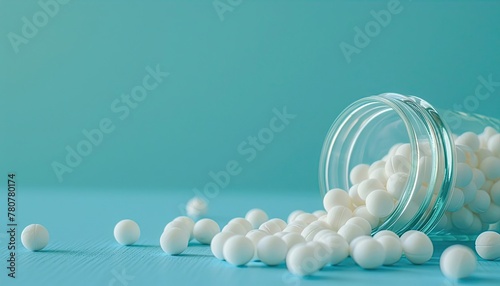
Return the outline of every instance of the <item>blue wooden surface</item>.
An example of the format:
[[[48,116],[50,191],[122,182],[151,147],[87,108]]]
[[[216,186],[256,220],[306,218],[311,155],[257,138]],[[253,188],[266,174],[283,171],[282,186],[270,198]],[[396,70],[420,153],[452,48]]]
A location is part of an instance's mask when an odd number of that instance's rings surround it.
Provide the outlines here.
[[[181,215],[178,205],[191,197],[190,192],[144,194],[119,192],[37,191],[32,190],[18,193],[18,255],[16,279],[7,279],[6,262],[7,255],[5,236],[1,237],[2,274],[0,278],[0,285],[126,285],[286,285],[330,285],[339,283],[353,285],[385,285],[389,284],[422,285],[500,285],[500,261],[487,262],[480,259],[477,271],[470,278],[459,281],[452,281],[443,277],[439,269],[439,256],[447,243],[435,242],[435,253],[430,262],[420,266],[414,266],[404,258],[394,266],[369,271],[358,268],[350,258],[338,266],[330,266],[311,277],[301,278],[289,274],[284,264],[274,267],[266,267],[259,263],[254,262],[244,267],[234,267],[213,257],[208,246],[192,243],[186,252],[179,256],[167,256],[159,246],[159,238],[165,224],[176,216]],[[296,209],[311,211],[322,208],[319,193],[308,191],[297,193],[249,192],[236,194],[226,191],[210,201],[209,215],[223,225],[232,217],[243,216],[249,208],[258,207],[265,209],[271,217],[286,217],[289,212]],[[20,242],[20,233],[23,227],[31,223],[41,223],[47,227],[52,238],[46,249],[40,252],[25,251]],[[135,219],[141,227],[141,237],[137,245],[126,247],[118,245],[113,238],[113,228],[116,222],[125,218]]]

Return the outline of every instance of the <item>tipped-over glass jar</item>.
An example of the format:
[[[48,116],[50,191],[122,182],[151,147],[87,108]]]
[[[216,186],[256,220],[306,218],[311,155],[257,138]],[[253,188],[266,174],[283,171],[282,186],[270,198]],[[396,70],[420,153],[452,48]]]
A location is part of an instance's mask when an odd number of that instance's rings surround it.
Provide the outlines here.
[[[500,133],[500,120],[479,115],[437,110],[427,102],[417,97],[388,93],[361,99],[353,103],[342,112],[332,125],[325,140],[320,160],[319,180],[322,195],[335,187],[349,192],[353,211],[371,222],[374,232],[387,228],[399,234],[412,229],[424,231],[436,239],[457,240],[470,239],[483,231],[497,227],[500,221]]]

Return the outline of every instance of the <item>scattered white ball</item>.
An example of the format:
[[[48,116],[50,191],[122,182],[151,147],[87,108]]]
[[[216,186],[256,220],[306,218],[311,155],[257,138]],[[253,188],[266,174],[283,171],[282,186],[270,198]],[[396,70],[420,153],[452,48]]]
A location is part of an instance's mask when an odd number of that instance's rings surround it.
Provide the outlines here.
[[[485,231],[478,236],[475,242],[475,247],[476,251],[480,257],[486,260],[495,260],[500,258],[500,234],[494,231]]]
[[[473,178],[473,174],[472,169],[468,164],[464,163],[458,163],[456,166],[457,173],[456,174],[456,181],[455,183],[457,187],[461,188],[466,186],[470,184]]]
[[[348,219],[345,224],[354,224],[360,227],[365,235],[370,235],[372,230],[371,224],[365,219],[361,217],[353,217],[349,219]]]
[[[237,235],[231,232],[224,232],[224,231],[215,235],[212,240],[211,243],[210,247],[213,254],[216,258],[220,260],[224,260],[223,251],[223,247],[226,241],[231,237]]]
[[[288,250],[287,244],[283,240],[283,239],[276,236],[266,236],[259,241],[257,245],[257,257],[265,264],[271,266],[277,265],[282,262],[285,258]]]
[[[291,212],[288,217],[287,219],[287,223],[289,224],[295,221],[297,217],[301,214],[306,213],[302,210],[296,210],[292,212]]]
[[[206,218],[200,220],[195,223],[193,231],[194,238],[199,242],[203,244],[210,244],[213,238],[216,234],[220,232],[220,227],[214,220]]]
[[[266,212],[260,209],[255,208],[248,211],[245,216],[245,219],[249,221],[254,229],[258,229],[262,223],[266,222],[269,218]]]
[[[480,169],[488,180],[496,180],[500,179],[500,159],[492,156],[487,158],[486,158],[482,161],[480,165]]]
[[[245,230],[245,234],[252,230],[254,228],[251,222],[244,218],[238,217],[236,218],[234,218],[229,221],[228,224],[237,224],[241,225],[244,229]]]
[[[360,183],[357,190],[359,196],[362,200],[366,200],[367,196],[373,191],[379,189],[385,189],[385,187],[383,183],[377,179],[367,179]]]
[[[182,253],[188,246],[189,240],[189,236],[186,231],[177,227],[171,227],[164,231],[160,238],[160,246],[164,252],[170,255],[177,255]]]
[[[442,254],[440,258],[440,268],[443,274],[447,277],[453,279],[459,279],[467,277],[471,275],[475,270],[477,266],[477,260],[475,255],[473,251],[469,248],[465,246],[461,245],[454,245],[447,248]]]
[[[286,257],[286,264],[288,269],[291,273],[296,275],[303,276],[309,275],[319,270],[323,266],[324,262],[322,257],[318,255],[318,251],[315,251],[315,246],[311,244],[306,243],[302,244],[299,244],[293,247],[288,253]]]
[[[403,193],[407,183],[408,179],[408,174],[404,173],[393,173],[388,179],[386,187],[389,194],[391,194],[394,199],[399,200],[401,197]]]
[[[343,206],[349,208],[351,207],[351,200],[348,193],[344,190],[338,188],[334,188],[336,189],[329,190],[325,195],[323,199],[323,203],[325,211],[329,211],[332,207],[337,206]]]
[[[223,246],[223,256],[227,262],[236,266],[241,266],[246,264],[251,261],[254,255],[255,251],[255,247],[252,241],[248,238],[242,235],[236,235],[227,239]]]
[[[350,174],[350,180],[353,185],[356,184],[358,184],[364,180],[368,179],[368,174],[369,166],[366,164],[360,164],[351,169]]]
[[[195,218],[198,218],[203,216],[207,213],[208,209],[208,203],[206,200],[199,197],[193,197],[193,198],[189,200],[186,206],[186,211],[188,216]]]
[[[31,251],[37,251],[41,250],[46,247],[49,241],[49,234],[47,229],[43,225],[39,224],[30,224],[22,230],[21,239],[22,244],[25,248]]]
[[[344,238],[339,235],[335,234],[330,234],[320,238],[318,241],[326,245],[331,251],[329,264],[336,265],[340,263],[346,259],[349,255],[349,245]]]
[[[490,151],[497,156],[500,156],[500,134],[497,134],[493,135],[488,139],[487,146]]]
[[[366,205],[368,212],[374,216],[380,218],[386,217],[391,214],[395,207],[394,203],[393,198],[389,193],[384,190],[374,190],[367,196],[366,201]]]
[[[327,218],[326,220],[331,229],[335,231],[339,230],[353,215],[351,210],[348,208],[344,206],[338,205],[340,206],[335,206],[331,208],[328,212]]]
[[[406,236],[408,237],[401,237],[402,247],[407,259],[414,264],[422,264],[430,260],[433,254],[434,248],[432,242],[428,236],[424,233],[419,231],[413,231]]]
[[[382,266],[385,259],[385,254],[384,247],[377,240],[370,238],[359,241],[353,250],[353,258],[357,264],[361,267],[365,269],[374,269]]]
[[[338,234],[343,237],[346,241],[348,243],[349,243],[357,237],[365,235],[364,234],[364,232],[362,228],[355,224],[346,224],[338,230]]]
[[[138,224],[134,221],[129,219],[125,219],[117,223],[114,229],[114,236],[116,240],[119,244],[126,245],[131,245],[133,244],[139,239],[140,235],[140,229]]]
[[[294,246],[301,243],[305,243],[306,242],[303,236],[298,233],[294,232],[289,232],[282,236],[282,240],[286,243],[288,251]]]
[[[397,236],[395,237],[391,235],[383,235],[375,239],[383,246],[385,254],[385,258],[383,264],[384,265],[391,265],[399,261],[401,258],[403,251],[401,240]]]

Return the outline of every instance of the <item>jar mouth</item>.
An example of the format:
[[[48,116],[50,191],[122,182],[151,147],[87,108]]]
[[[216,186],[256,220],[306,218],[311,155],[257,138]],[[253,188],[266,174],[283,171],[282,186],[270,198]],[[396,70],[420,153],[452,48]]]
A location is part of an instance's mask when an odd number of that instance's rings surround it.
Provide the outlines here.
[[[410,229],[417,229],[429,233],[435,226],[445,211],[448,199],[454,184],[454,145],[449,128],[432,106],[420,98],[392,93],[385,94],[363,98],[350,105],[337,117],[327,134],[321,154],[319,170],[320,191],[323,196],[331,188],[340,188],[348,191],[353,185],[349,179],[350,169],[359,164],[370,164],[388,157],[389,150],[396,144],[407,144],[409,151],[408,158],[410,162],[407,182],[393,212],[381,222],[374,232],[383,229],[389,229],[401,234]]]

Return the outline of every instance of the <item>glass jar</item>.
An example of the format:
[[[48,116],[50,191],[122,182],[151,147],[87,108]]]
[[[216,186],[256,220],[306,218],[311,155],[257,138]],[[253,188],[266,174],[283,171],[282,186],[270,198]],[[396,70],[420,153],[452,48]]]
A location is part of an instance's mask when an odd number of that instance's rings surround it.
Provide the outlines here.
[[[320,158],[319,181],[323,197],[328,190],[339,188],[349,192],[355,215],[357,208],[368,208],[368,195],[375,189],[383,189],[392,195],[393,205],[388,216],[382,217],[372,216],[373,233],[383,229],[388,229],[400,234],[412,229],[423,231],[435,238],[450,240],[470,239],[500,221],[500,203],[491,199],[490,192],[496,182],[499,188],[500,171],[482,172],[480,167],[495,166],[500,162],[500,154],[494,154],[488,150],[488,140],[500,131],[500,120],[479,115],[450,111],[439,111],[425,101],[417,97],[390,93],[367,97],[354,102],[341,113],[332,125],[325,140]],[[375,179],[381,182],[382,187],[366,187],[371,184],[362,181]],[[482,163],[488,157],[491,162]]]

